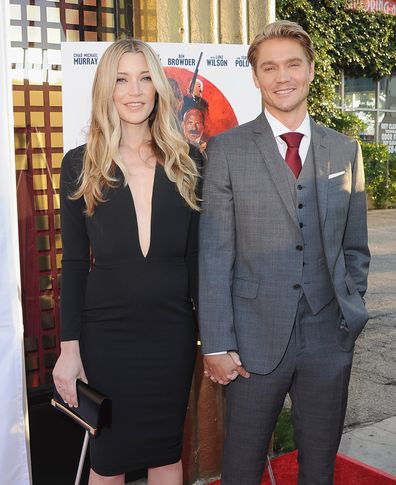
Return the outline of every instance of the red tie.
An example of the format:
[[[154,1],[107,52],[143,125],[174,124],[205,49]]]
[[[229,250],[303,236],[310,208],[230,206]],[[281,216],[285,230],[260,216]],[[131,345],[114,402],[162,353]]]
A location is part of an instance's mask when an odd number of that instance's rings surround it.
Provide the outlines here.
[[[299,153],[299,148],[301,140],[304,135],[300,133],[294,132],[290,132],[279,136],[286,142],[287,146],[288,146],[285,159],[290,168],[294,174],[297,179],[302,167],[302,162]]]

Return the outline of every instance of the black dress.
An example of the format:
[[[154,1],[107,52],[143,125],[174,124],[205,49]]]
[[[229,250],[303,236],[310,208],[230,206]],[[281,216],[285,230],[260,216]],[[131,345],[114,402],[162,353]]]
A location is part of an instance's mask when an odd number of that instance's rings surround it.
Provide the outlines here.
[[[71,201],[68,197],[77,187],[77,178],[81,170],[84,147],[79,147],[67,153],[63,161],[61,173],[61,220],[63,251],[61,301],[61,340],[79,340],[83,364],[89,383],[113,399],[112,425],[90,442],[91,467],[98,473],[106,476],[120,474],[137,469],[160,466],[177,462],[181,457],[182,432],[196,353],[196,329],[192,298],[196,294],[197,276],[197,235],[198,213],[188,207],[160,165],[156,165],[152,201],[151,240],[148,256],[143,256],[139,242],[137,222],[133,199],[129,186],[124,186],[122,173],[118,168],[116,174],[121,184],[106,193],[106,202],[98,205],[92,217],[84,216],[84,200]]]

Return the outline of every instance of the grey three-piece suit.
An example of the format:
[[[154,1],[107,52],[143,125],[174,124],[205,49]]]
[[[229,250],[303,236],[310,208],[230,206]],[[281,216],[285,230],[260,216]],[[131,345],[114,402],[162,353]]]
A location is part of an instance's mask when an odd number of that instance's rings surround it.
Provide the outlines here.
[[[227,350],[239,351],[243,365],[251,374],[250,379],[239,378],[227,387],[227,430],[222,479],[224,485],[259,485],[269,441],[286,393],[290,393],[295,434],[299,453],[299,484],[327,485],[332,483],[332,473],[343,425],[354,342],[368,320],[363,298],[366,288],[370,254],[367,245],[366,201],[363,167],[359,145],[345,136],[311,121],[311,145],[297,181],[281,156],[265,115],[261,114],[257,119],[219,136],[209,144],[208,163],[205,173],[200,231],[200,328],[204,354]]]

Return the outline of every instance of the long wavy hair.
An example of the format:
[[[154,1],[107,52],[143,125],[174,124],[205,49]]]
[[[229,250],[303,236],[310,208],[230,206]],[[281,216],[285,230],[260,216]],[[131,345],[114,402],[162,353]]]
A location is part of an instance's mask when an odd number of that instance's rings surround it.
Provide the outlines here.
[[[113,101],[113,93],[115,88],[119,61],[124,53],[143,53],[157,94],[154,108],[149,118],[149,126],[151,134],[151,147],[158,162],[163,166],[167,176],[176,186],[180,194],[192,209],[199,210],[196,191],[199,174],[195,163],[188,155],[189,149],[180,132],[174,109],[175,103],[174,96],[158,57],[152,48],[142,41],[134,39],[123,39],[115,42],[105,51],[97,67],[92,90],[92,110],[82,171],[79,178],[79,187],[71,197],[74,200],[84,196],[87,216],[92,216],[97,205],[106,201],[105,193],[107,188],[116,187],[119,183],[115,175],[117,165],[124,174],[125,186],[127,182],[127,171],[119,154],[119,148],[121,137],[121,121]]]

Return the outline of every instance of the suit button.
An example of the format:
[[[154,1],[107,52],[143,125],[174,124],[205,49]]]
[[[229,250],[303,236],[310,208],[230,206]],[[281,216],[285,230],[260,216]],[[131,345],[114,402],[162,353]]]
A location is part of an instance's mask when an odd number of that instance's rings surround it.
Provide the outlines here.
[[[297,184],[297,189],[300,190],[304,189],[303,188],[303,186],[299,184],[298,186]]]
[[[299,284],[294,284],[293,287],[293,289],[297,289],[296,290],[301,288],[301,285]]]
[[[303,208],[303,204],[301,203],[299,203],[298,206],[299,209]]]
[[[300,229],[301,228],[305,225],[304,224],[300,222],[299,225]]]
[[[301,251],[303,250],[303,246],[299,245],[297,245],[296,248],[296,250]]]

